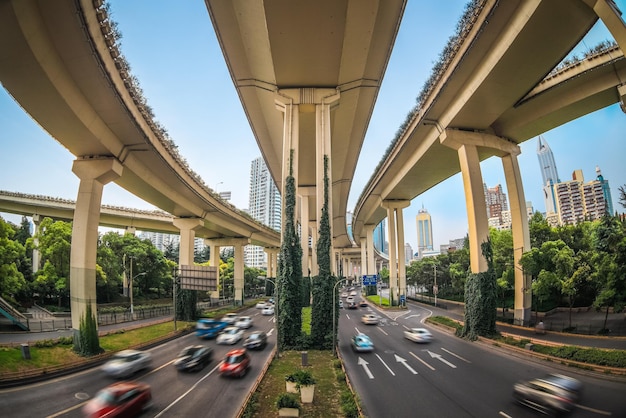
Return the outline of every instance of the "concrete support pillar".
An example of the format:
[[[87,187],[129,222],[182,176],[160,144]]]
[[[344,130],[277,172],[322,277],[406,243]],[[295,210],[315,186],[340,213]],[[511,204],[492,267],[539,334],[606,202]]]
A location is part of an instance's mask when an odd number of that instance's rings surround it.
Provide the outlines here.
[[[311,254],[315,252],[315,248],[310,248],[309,244],[310,230],[310,213],[309,196],[315,196],[315,187],[298,187],[298,193],[300,197],[300,212],[301,234],[302,260],[302,273],[303,277],[307,277],[310,273],[312,264],[311,259]]]
[[[282,215],[281,242],[284,234],[284,226],[287,221],[287,217],[285,213],[287,206],[285,202],[286,194],[286,179],[290,176],[294,176],[296,188],[298,184],[299,122],[299,106],[297,102],[294,103],[294,98],[284,94],[281,94],[276,97],[275,102],[276,108],[283,113],[283,136],[282,141],[283,145],[282,154],[281,192],[282,208]]]
[[[369,274],[367,272],[367,243],[366,239],[361,239],[360,242],[360,253],[361,259],[360,263],[361,267],[361,275],[365,274]]]
[[[85,316],[87,305],[90,303],[94,317],[96,313],[96,259],[101,201],[104,185],[120,177],[124,169],[120,162],[112,158],[86,158],[74,160],[72,170],[80,181],[73,221],[72,234],[72,244],[70,260],[70,298],[72,325],[75,336],[79,332],[81,319]]]
[[[530,275],[525,274],[519,262],[523,254],[530,250],[530,241],[527,208],[524,194],[521,176],[516,154],[508,154],[502,158],[510,204],[512,228],[515,282],[514,287],[515,291],[514,302],[514,324],[519,325],[526,326],[530,323],[532,298],[531,279]]]
[[[404,230],[402,209],[409,206],[410,201],[383,201],[382,205],[387,211],[387,217],[389,245],[389,269],[390,273],[389,280],[390,304],[395,305],[399,304],[401,297],[405,300],[406,294],[406,267],[404,259]]]
[[[234,246],[234,285],[235,289],[234,302],[236,306],[242,306],[244,302],[244,287],[245,283],[244,278],[244,246],[241,242],[237,242]]]
[[[41,266],[41,254],[38,247],[38,236],[40,229],[41,215],[37,214],[33,214],[32,219],[34,226],[33,243],[32,266],[33,273],[37,272]]]
[[[218,243],[213,240],[205,239],[204,244],[210,247],[210,261],[209,259],[210,266],[217,267],[216,279],[217,277],[217,287],[218,287],[216,291],[211,292],[211,299],[215,299],[219,300],[223,294],[222,289],[222,284],[220,280],[219,270],[220,264],[220,247]]]
[[[376,225],[365,225],[366,237],[367,254],[367,258],[364,262],[366,274],[376,274],[381,270],[376,268],[376,260],[374,250],[374,242],[373,233]]]
[[[175,218],[173,221],[173,225],[180,230],[179,264],[180,265],[194,265],[194,251],[195,231],[204,225],[203,220],[199,218]]]
[[[132,226],[127,226],[124,233],[129,235],[133,235],[133,237],[136,233],[136,227]]]
[[[267,258],[267,267],[266,278],[275,278],[277,273],[277,255],[279,250],[275,248],[265,248],[264,250],[266,254]]]

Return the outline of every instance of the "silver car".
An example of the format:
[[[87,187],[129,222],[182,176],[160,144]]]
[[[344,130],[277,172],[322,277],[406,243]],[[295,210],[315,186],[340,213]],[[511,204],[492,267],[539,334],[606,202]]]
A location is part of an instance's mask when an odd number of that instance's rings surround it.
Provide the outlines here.
[[[513,397],[518,402],[543,413],[560,414],[568,413],[573,409],[580,398],[582,389],[582,383],[576,379],[566,376],[558,374],[551,374],[544,377],[516,383],[513,389]]]
[[[412,328],[404,331],[404,337],[409,340],[414,342],[421,343],[426,343],[432,341],[432,335],[427,329],[423,328]]]
[[[107,362],[102,366],[102,370],[108,375],[115,378],[127,378],[139,371],[148,368],[151,363],[151,354],[147,352],[129,349],[118,352]]]

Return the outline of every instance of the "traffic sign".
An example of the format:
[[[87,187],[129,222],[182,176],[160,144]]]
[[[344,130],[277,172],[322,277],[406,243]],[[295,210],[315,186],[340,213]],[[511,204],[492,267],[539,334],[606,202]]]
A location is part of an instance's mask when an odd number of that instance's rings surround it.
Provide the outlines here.
[[[363,286],[375,286],[377,282],[377,275],[363,275],[362,278],[362,282]]]

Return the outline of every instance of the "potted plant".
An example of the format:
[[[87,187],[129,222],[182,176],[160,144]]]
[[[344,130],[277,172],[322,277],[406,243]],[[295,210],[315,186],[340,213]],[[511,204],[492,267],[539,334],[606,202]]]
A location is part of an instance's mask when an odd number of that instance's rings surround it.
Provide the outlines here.
[[[298,393],[296,378],[294,373],[285,376],[286,386],[286,392],[291,393]]]
[[[278,396],[276,401],[276,405],[279,411],[279,416],[290,417],[299,417],[299,412],[300,404],[296,396],[292,393],[283,393]]]
[[[294,373],[296,382],[297,389],[301,392],[300,393],[302,403],[313,403],[315,383],[316,382],[312,375],[310,371],[301,369]]]

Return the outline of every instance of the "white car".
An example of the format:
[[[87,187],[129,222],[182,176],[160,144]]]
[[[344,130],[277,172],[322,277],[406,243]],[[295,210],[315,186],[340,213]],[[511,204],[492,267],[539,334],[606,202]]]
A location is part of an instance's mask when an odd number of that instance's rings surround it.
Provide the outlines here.
[[[346,292],[342,292],[341,294],[341,298],[344,298],[348,297],[348,293]]]
[[[111,359],[102,366],[102,370],[108,375],[115,378],[128,378],[137,372],[150,366],[151,362],[151,354],[147,352],[129,349],[121,351],[112,356]]]
[[[239,328],[243,329],[247,329],[251,327],[253,325],[251,316],[240,316],[234,325]]]
[[[232,345],[236,343],[242,339],[244,334],[243,330],[234,326],[230,326],[225,328],[223,332],[218,335],[216,341],[217,344],[227,344]]]
[[[264,309],[268,304],[265,302],[258,302],[255,306],[256,309]]]
[[[346,299],[347,304],[348,303],[353,302],[355,302],[355,300],[353,296],[348,296]]]
[[[228,313],[224,315],[221,320],[229,324],[233,324],[238,320],[239,316],[235,313]]]
[[[373,314],[366,314],[362,316],[361,320],[363,324],[370,325],[375,325],[379,323],[379,317]]]
[[[264,308],[261,313],[263,314],[261,315],[270,315],[268,316],[274,315],[274,307],[272,306],[268,306]]]
[[[413,328],[404,331],[404,336],[405,338],[418,343],[426,343],[432,341],[432,334],[427,329],[423,328]]]

